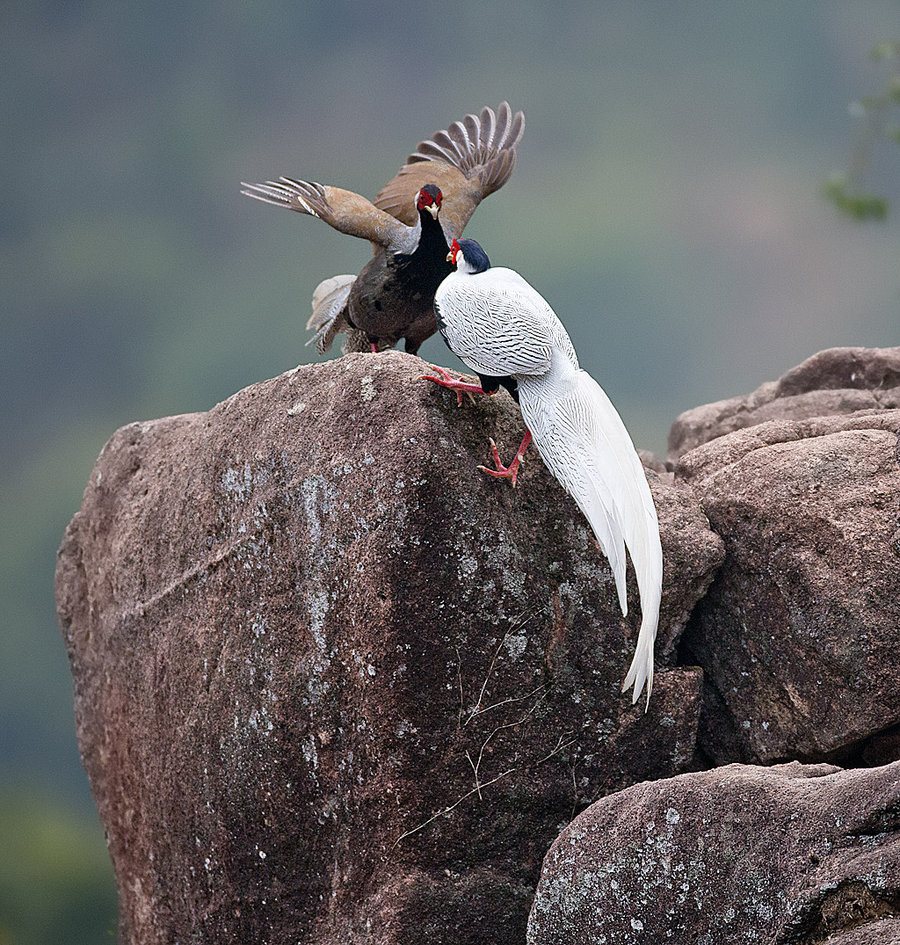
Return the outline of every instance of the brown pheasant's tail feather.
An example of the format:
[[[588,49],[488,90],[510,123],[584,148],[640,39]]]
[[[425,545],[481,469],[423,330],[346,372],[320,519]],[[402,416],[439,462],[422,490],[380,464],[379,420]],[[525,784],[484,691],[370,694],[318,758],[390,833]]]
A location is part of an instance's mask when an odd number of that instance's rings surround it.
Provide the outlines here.
[[[307,329],[315,332],[306,345],[314,344],[319,352],[323,353],[329,350],[337,334],[349,327],[346,317],[346,304],[355,276],[350,274],[342,274],[325,280],[318,285],[314,291],[312,301],[312,313],[307,323]]]

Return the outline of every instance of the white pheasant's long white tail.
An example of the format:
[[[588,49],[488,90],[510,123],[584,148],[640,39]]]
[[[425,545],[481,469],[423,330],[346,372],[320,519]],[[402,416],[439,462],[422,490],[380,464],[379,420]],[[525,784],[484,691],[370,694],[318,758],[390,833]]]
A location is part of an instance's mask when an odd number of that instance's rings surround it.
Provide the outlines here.
[[[637,701],[646,685],[648,705],[653,681],[653,656],[660,606],[663,564],[657,515],[643,467],[622,420],[602,388],[584,370],[574,370],[558,381],[551,392],[543,385],[532,386],[526,380],[519,383],[521,409],[545,464],[576,501],[590,524],[613,569],[621,608],[627,616],[625,546],[632,558],[640,594],[642,618],[635,653],[621,689],[634,686],[633,703]]]

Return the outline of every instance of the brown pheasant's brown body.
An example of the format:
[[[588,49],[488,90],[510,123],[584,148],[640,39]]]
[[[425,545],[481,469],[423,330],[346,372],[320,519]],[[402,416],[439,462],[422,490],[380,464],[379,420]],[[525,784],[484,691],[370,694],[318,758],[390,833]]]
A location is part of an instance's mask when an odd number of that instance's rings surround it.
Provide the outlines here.
[[[380,348],[392,346],[404,337],[406,352],[415,353],[423,341],[436,331],[433,301],[438,286],[454,267],[446,259],[449,249],[446,238],[439,222],[425,214],[421,222],[421,233],[418,244],[412,254],[378,251],[361,271],[352,284],[346,306],[346,321],[365,335],[368,342]]]
[[[445,260],[451,241],[459,236],[480,201],[505,183],[515,166],[516,148],[524,130],[524,114],[513,113],[504,101],[496,113],[485,107],[479,116],[469,115],[422,143],[372,203],[354,192],[315,183],[285,178],[260,184],[244,184],[244,195],[318,217],[339,231],[372,241],[374,255],[357,276],[337,276],[320,283],[313,296],[313,312],[307,327],[316,331],[314,338],[320,351],[327,350],[338,332],[346,333],[345,350],[392,347],[404,338],[406,350],[415,354],[422,342],[437,330],[432,304],[436,288],[452,268]],[[435,203],[440,213],[422,204],[424,192],[437,192]]]

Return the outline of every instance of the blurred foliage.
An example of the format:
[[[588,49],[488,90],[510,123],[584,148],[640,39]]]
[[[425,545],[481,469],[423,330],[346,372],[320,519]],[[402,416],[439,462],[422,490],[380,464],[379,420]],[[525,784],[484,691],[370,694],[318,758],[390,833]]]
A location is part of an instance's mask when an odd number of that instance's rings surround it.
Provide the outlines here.
[[[888,201],[882,196],[866,193],[861,193],[855,190],[851,193],[851,182],[844,176],[832,176],[825,184],[823,190],[824,194],[842,214],[860,222],[871,220],[883,221],[888,217]]]
[[[116,904],[111,867],[102,833],[94,818],[75,813],[57,802],[30,792],[0,791],[0,945],[99,945],[115,942]]]
[[[860,121],[847,173],[832,175],[823,187],[824,194],[841,213],[857,221],[886,220],[890,202],[883,196],[867,192],[863,188],[866,174],[871,162],[873,149],[884,140],[900,144],[900,126],[891,123],[892,116],[897,115],[900,108],[900,42],[883,42],[875,46],[870,53],[871,60],[888,64],[889,70],[881,93],[860,99],[851,106],[851,113]]]

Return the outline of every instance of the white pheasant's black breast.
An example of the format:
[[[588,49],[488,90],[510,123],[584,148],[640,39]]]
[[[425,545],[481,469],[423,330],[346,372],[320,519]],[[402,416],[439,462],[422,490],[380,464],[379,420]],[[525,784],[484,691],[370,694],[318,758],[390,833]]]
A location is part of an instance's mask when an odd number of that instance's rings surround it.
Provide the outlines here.
[[[446,323],[442,317],[440,306],[436,298],[433,305],[437,326],[442,335],[446,339]]]

